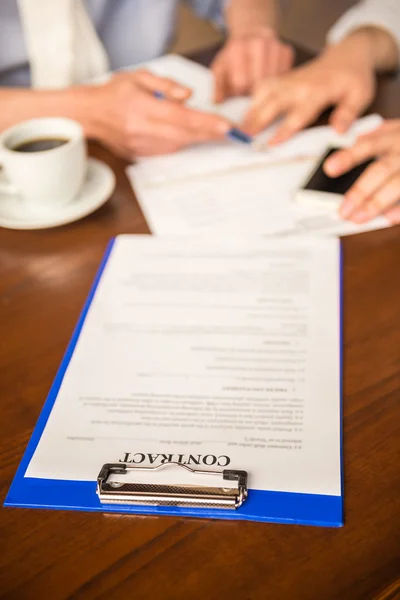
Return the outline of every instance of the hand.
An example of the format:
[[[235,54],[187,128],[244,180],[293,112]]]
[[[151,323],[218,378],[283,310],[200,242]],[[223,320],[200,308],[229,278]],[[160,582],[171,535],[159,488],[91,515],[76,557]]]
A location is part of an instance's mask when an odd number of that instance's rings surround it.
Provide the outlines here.
[[[145,70],[132,73],[122,73],[114,75],[112,79],[104,85],[92,88],[85,88],[88,92],[90,101],[87,109],[88,117],[88,124],[85,130],[86,135],[100,141],[119,155],[129,160],[139,156],[148,156],[173,152],[192,144],[222,138],[231,126],[227,119],[188,108],[182,104],[191,94],[190,90],[171,80],[157,77]],[[154,97],[154,91],[162,91],[166,99],[160,100]]]
[[[271,28],[263,27],[256,32],[247,35],[231,36],[212,64],[212,69],[215,79],[215,89],[214,96],[215,102],[221,102],[225,99],[232,96],[246,95],[252,93],[257,85],[266,77],[284,73],[292,67],[294,59],[294,52],[291,46],[281,42]]]
[[[345,132],[357,116],[361,114],[373,99],[376,86],[373,61],[362,45],[355,34],[340,45],[329,48],[323,55],[310,63],[283,76],[267,79],[259,87],[242,127],[251,134],[256,134],[271,124],[274,120],[283,115],[284,119],[269,144],[279,144],[317,119],[321,112],[335,104],[335,108],[330,117],[330,124],[340,133]]]
[[[378,157],[376,161],[366,169],[346,195],[339,212],[342,217],[358,223],[363,223],[381,214],[385,214],[392,223],[400,223],[400,119],[387,121],[379,128],[373,132],[358,138],[357,142],[351,147],[338,151],[325,161],[324,171],[331,177],[337,177],[369,159]]]

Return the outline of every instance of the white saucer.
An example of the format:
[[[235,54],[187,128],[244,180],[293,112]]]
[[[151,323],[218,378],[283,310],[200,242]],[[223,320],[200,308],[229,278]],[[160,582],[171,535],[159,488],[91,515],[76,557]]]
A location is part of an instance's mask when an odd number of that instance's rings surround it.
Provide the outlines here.
[[[90,214],[102,206],[110,198],[115,186],[115,176],[111,168],[97,159],[89,158],[86,178],[82,189],[77,197],[67,205],[58,207],[53,211],[34,214],[29,214],[21,198],[11,194],[0,193],[0,227],[28,230],[50,228],[67,224],[80,219]]]

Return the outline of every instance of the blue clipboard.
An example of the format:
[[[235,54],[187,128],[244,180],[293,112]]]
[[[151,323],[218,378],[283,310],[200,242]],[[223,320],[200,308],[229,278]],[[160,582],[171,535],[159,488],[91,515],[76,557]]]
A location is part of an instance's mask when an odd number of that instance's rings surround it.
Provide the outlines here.
[[[96,481],[70,481],[32,478],[24,476],[44,430],[75,348],[88,312],[104,270],[113,248],[113,239],[107,249],[56,376],[3,506],[11,507],[74,510],[120,513],[184,516],[191,517],[285,523],[332,527],[343,526],[343,437],[341,424],[341,469],[342,476],[340,496],[254,490],[250,489],[248,498],[244,504],[236,510],[206,508],[161,506],[150,506],[102,504],[96,493]],[[340,306],[341,310],[340,326],[342,339],[343,307],[341,290]],[[342,277],[343,269],[340,265],[341,280],[340,291],[342,287]],[[342,404],[341,406],[341,422],[342,424]],[[342,374],[342,363],[340,369]]]

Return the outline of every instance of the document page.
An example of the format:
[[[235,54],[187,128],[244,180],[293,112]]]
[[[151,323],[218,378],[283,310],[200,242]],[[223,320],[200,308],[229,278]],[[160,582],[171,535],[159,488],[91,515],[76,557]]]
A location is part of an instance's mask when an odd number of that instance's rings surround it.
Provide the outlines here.
[[[343,146],[348,145],[360,135],[376,128],[381,122],[381,118],[377,115],[372,115],[357,121],[345,136],[338,136],[330,126],[314,127],[301,132],[281,145],[268,148],[267,143],[269,138],[276,129],[276,125],[271,126],[255,139],[254,147],[230,141],[224,141],[195,145],[171,154],[147,158],[139,159],[136,164],[128,168],[128,173],[132,178],[134,184],[137,178],[140,185],[151,186],[169,185],[187,181],[195,182],[201,176],[208,176],[212,174],[235,173],[239,168],[242,174],[251,169],[290,163],[299,159],[317,161],[329,146]],[[243,99],[237,99],[239,105]]]
[[[335,210],[296,206],[293,201],[296,190],[302,185],[320,155],[331,145],[343,146],[351,144],[358,136],[376,128],[383,121],[379,115],[372,115],[359,120],[346,135],[338,136],[331,127],[312,128],[300,133],[286,143],[274,148],[266,148],[265,144],[276,128],[276,123],[256,137],[253,148],[229,141],[199,145],[165,156],[141,159],[128,168],[127,172],[152,231],[156,234],[180,234],[189,235],[206,233],[247,232],[271,235],[312,234],[321,235],[345,235],[388,226],[387,219],[381,218],[362,226],[339,220]],[[160,76],[173,78],[194,91],[188,103],[191,107],[220,114],[239,125],[249,106],[250,98],[233,98],[217,106],[213,102],[213,78],[210,70],[190,60],[174,55],[168,55],[136,67],[145,68]]]
[[[338,139],[329,127],[317,127],[300,133],[282,146],[263,152],[230,143],[210,144],[190,148],[176,154],[146,159],[128,168],[127,172],[146,219],[153,233],[160,235],[184,235],[232,233],[250,233],[266,235],[300,235],[310,233],[323,236],[330,235],[340,236],[387,227],[389,223],[385,218],[378,218],[363,225],[357,225],[339,218],[336,210],[331,207],[308,207],[296,204],[295,199],[296,192],[307,180],[320,156],[329,145],[346,145],[348,141]],[[375,128],[380,121],[380,117],[372,116],[360,120],[349,133],[347,139],[355,139],[358,134]]]
[[[211,241],[155,238],[148,236],[120,236],[116,239],[46,425],[25,477],[93,481],[104,463],[125,462],[148,467],[177,461],[201,469],[243,469],[249,472],[249,486],[253,489],[340,495],[340,369],[339,244],[336,240],[316,239]],[[168,469],[162,471],[165,480],[171,482],[174,472]]]
[[[342,236],[387,227],[389,223],[383,216],[363,225],[342,220],[335,209],[300,205],[295,202],[296,191],[303,183],[312,169],[313,160],[299,158],[293,161],[272,164],[254,165],[245,169],[235,169],[222,173],[209,175],[169,184],[149,185],[143,184],[140,177],[134,179],[134,187],[145,217],[152,232],[158,235],[183,235],[187,236],[216,235],[230,235],[293,236],[312,234],[318,236]]]

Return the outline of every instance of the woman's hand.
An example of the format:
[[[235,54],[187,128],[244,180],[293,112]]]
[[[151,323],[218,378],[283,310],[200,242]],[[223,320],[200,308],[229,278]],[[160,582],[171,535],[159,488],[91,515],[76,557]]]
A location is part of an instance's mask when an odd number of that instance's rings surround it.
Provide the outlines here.
[[[279,117],[283,116],[282,123],[268,144],[279,144],[317,119],[320,114],[331,105],[336,106],[330,117],[330,123],[340,133],[345,132],[355,119],[363,112],[373,99],[375,92],[375,66],[369,52],[366,51],[367,44],[363,44],[364,38],[361,34],[355,34],[337,46],[329,48],[317,59],[283,76],[266,79],[259,87],[243,125],[244,129],[251,134],[257,134]]]
[[[325,163],[324,170],[330,177],[337,177],[369,159],[377,157],[376,161],[367,168],[347,193],[339,212],[342,217],[358,223],[364,223],[383,213],[393,223],[400,223],[400,119],[386,121],[379,129],[360,137],[352,147],[341,150],[332,155]]]
[[[147,156],[174,152],[186,146],[205,141],[221,139],[232,126],[225,118],[188,108],[183,104],[192,94],[189,89],[171,80],[158,77],[146,71],[138,71],[131,73],[121,73],[114,75],[108,83],[94,87],[85,87],[86,99],[86,111],[82,119],[87,137],[97,139],[121,156],[129,160],[139,156]],[[154,96],[155,91],[164,94],[164,99],[160,100]],[[76,88],[78,96],[80,91]]]
[[[214,96],[215,102],[221,102],[229,97],[251,94],[257,85],[267,77],[283,74],[292,67],[294,60],[294,52],[292,47],[280,41],[272,28],[262,27],[253,32],[239,35],[231,35],[221,51],[219,52],[212,65],[212,69],[215,79],[215,89]]]

